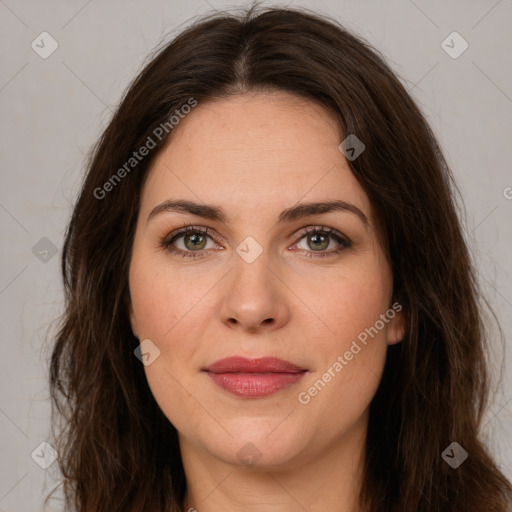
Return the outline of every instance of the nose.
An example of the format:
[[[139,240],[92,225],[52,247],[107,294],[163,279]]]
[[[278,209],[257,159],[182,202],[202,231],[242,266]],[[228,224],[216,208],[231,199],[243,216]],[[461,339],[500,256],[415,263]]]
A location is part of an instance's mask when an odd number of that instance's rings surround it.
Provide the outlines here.
[[[274,330],[280,328],[288,322],[290,315],[290,306],[287,300],[289,290],[278,274],[277,265],[271,261],[267,255],[269,251],[264,251],[257,259],[249,263],[237,254],[234,255],[234,267],[227,277],[223,292],[221,311],[221,319],[228,327],[254,333],[263,330]]]

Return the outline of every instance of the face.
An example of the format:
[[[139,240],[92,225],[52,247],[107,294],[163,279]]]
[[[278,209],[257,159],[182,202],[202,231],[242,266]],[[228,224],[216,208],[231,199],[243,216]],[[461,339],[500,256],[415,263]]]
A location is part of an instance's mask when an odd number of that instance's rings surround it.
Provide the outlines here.
[[[178,431],[182,451],[191,450],[235,465],[258,463],[261,467],[283,467],[314,457],[328,449],[335,450],[365,437],[369,406],[380,381],[388,345],[400,341],[404,328],[400,305],[392,301],[392,276],[385,254],[378,241],[371,205],[338,147],[342,139],[335,117],[318,105],[282,92],[242,95],[197,105],[173,131],[171,140],[157,155],[143,188],[129,275],[131,300],[130,317],[133,332],[150,354],[144,369],[156,402]],[[312,203],[331,203],[331,208],[304,208]],[[171,201],[181,201],[181,207],[172,206]]]

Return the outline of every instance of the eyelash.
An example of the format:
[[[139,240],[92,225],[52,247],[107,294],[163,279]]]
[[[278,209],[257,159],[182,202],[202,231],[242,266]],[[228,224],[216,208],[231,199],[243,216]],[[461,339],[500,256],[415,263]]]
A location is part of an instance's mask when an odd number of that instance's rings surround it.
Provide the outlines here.
[[[175,248],[172,244],[179,238],[184,235],[191,233],[199,234],[208,236],[215,241],[210,228],[199,227],[189,225],[176,231],[162,239],[160,243],[161,247],[173,254],[182,256],[195,258],[200,257],[204,257],[204,250],[196,251],[185,251]],[[298,235],[299,239],[294,245],[298,243],[307,236],[313,234],[323,234],[331,237],[340,244],[340,248],[326,252],[307,251],[306,256],[312,258],[319,258],[333,256],[338,254],[344,250],[352,247],[351,241],[332,228],[322,226],[320,227],[309,227],[305,229]]]

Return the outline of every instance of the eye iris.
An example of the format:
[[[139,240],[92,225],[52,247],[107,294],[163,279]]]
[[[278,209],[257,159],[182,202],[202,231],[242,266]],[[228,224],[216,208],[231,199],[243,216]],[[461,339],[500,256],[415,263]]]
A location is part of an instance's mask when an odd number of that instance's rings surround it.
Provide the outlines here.
[[[203,235],[195,233],[191,233],[193,234],[187,234],[184,236],[184,240],[185,246],[189,249],[203,249],[206,243],[206,237]],[[188,241],[192,241],[193,246],[189,246],[187,243]],[[202,239],[202,245],[201,242],[200,240],[197,244],[198,239]]]
[[[308,245],[311,249],[316,250],[322,250],[327,248],[328,244],[328,237],[325,235],[316,233],[311,235],[308,238]],[[311,246],[310,240],[317,240],[317,242],[319,238],[323,239],[323,243],[322,246],[316,245]],[[315,242],[312,243],[315,244]]]

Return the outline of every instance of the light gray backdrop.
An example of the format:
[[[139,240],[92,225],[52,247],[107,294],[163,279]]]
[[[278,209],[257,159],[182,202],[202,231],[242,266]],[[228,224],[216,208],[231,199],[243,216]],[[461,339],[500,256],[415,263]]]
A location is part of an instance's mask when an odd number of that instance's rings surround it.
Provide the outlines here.
[[[146,57],[167,33],[175,34],[190,18],[214,9],[245,5],[241,2],[226,3],[220,0],[159,1],[56,1],[0,0],[0,106],[2,114],[0,124],[1,172],[0,203],[1,254],[0,293],[2,363],[0,406],[1,455],[0,470],[0,512],[42,511],[42,495],[55,485],[55,464],[47,469],[41,467],[51,462],[51,449],[43,444],[49,433],[49,410],[45,342],[47,329],[63,308],[59,262],[65,226],[78,191],[83,170],[84,156],[105,126],[122,93]],[[503,362],[505,369],[502,385],[487,414],[483,431],[505,472],[512,479],[512,334],[512,267],[510,255],[512,244],[512,65],[511,0],[435,0],[343,0],[295,1],[274,4],[305,6],[333,16],[381,50],[412,93],[434,128],[457,178],[466,206],[466,234],[474,255],[485,292],[499,316],[507,340],[506,349],[495,343],[496,377]],[[56,503],[47,510],[61,510]]]

